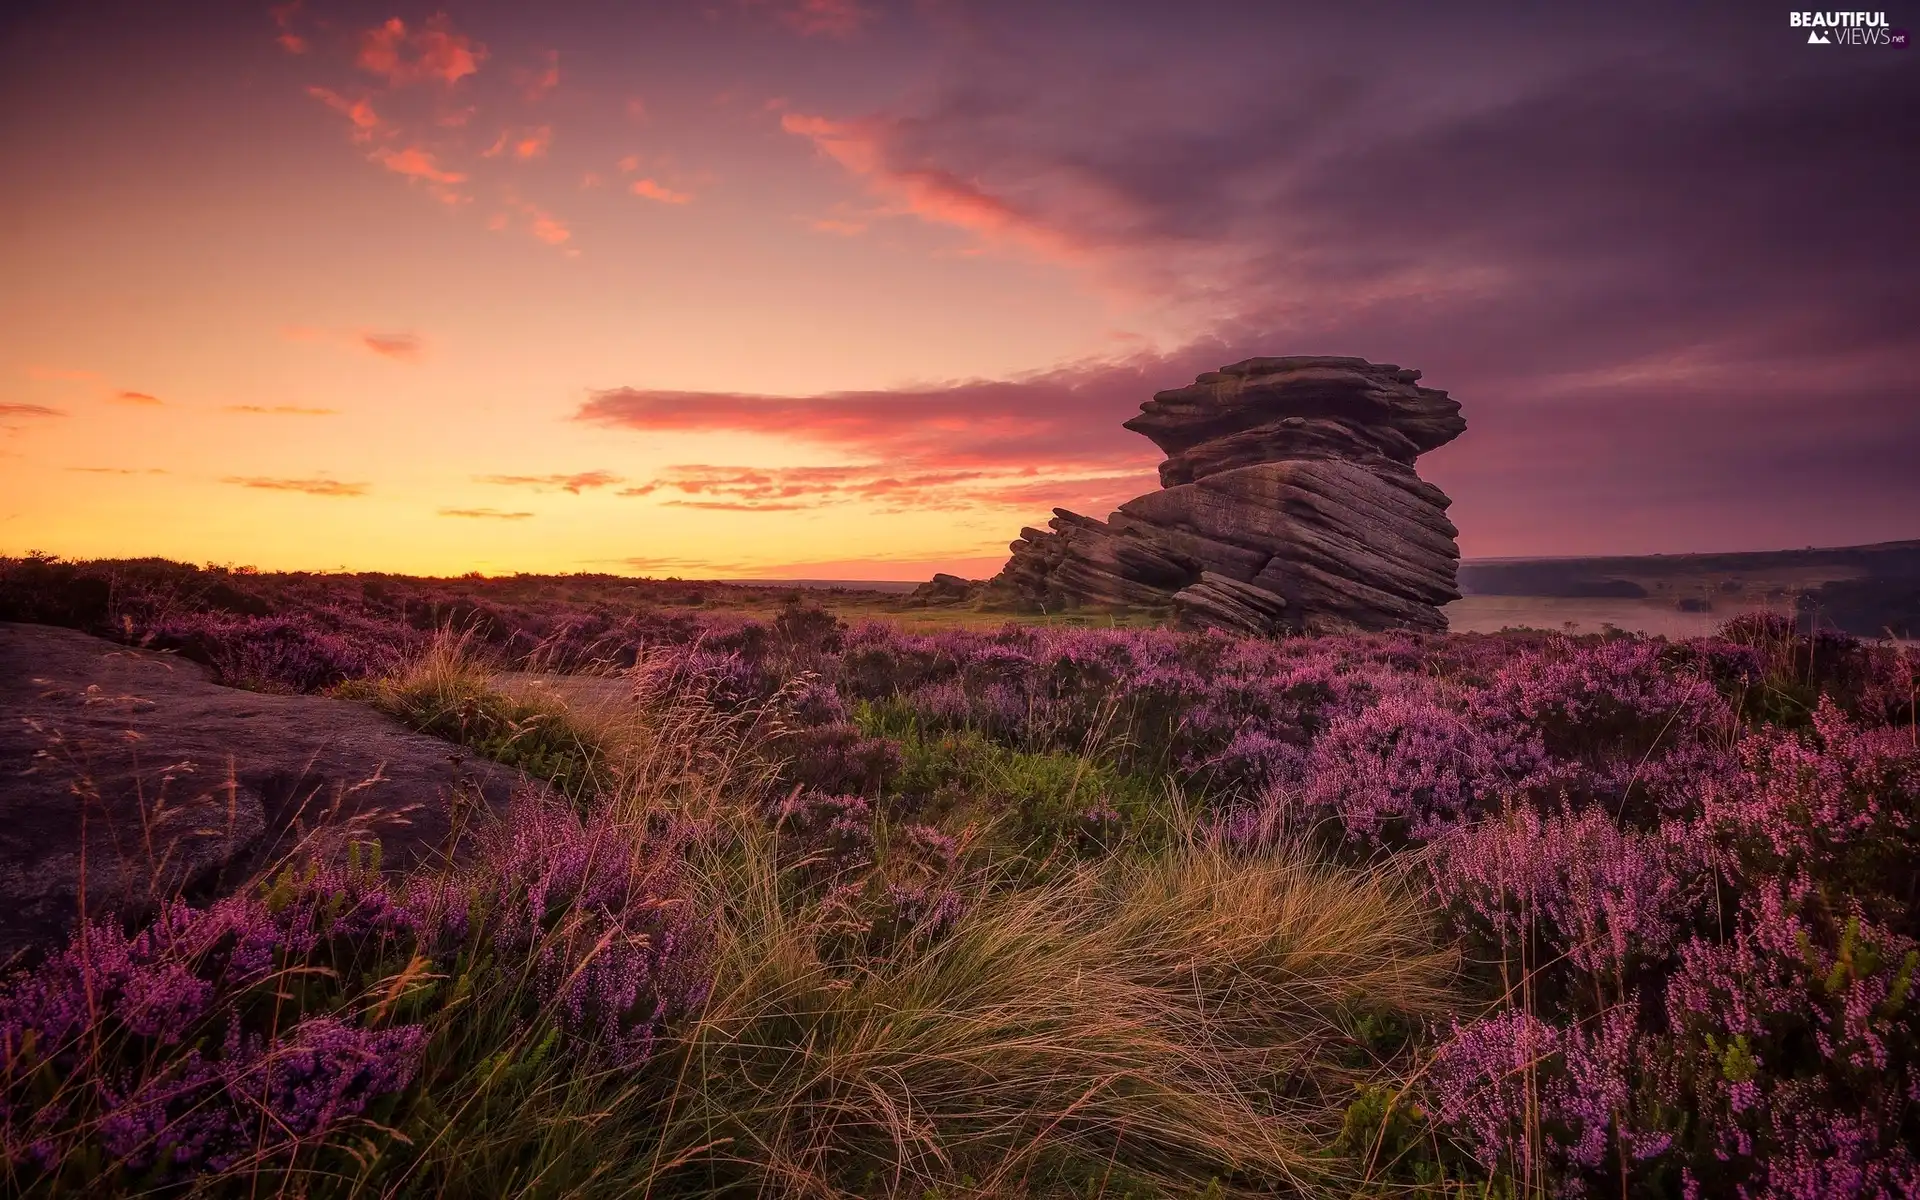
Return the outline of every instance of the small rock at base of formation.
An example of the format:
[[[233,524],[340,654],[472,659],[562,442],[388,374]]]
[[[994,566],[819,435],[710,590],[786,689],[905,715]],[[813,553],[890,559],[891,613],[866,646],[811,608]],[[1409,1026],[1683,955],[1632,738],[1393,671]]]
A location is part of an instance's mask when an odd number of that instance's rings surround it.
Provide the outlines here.
[[[1188,387],[1159,392],[1125,426],[1152,439],[1168,456],[1159,468],[1163,489],[1130,500],[1104,522],[1058,508],[1047,530],[1023,529],[1009,562],[988,587],[1035,607],[1120,606],[1171,611],[1184,625],[1258,634],[1394,629],[1445,630],[1441,606],[1458,598],[1456,529],[1446,516],[1449,497],[1415,473],[1415,459],[1465,431],[1460,405],[1441,390],[1418,386],[1419,371],[1357,358],[1294,356],[1250,359],[1201,375]]]
[[[929,582],[918,585],[910,595],[911,601],[924,605],[948,605],[966,602],[979,594],[983,584],[946,573],[936,573]]]
[[[501,810],[516,791],[540,786],[517,771],[472,755],[349,701],[321,696],[263,695],[216,685],[201,666],[174,656],[137,650],[64,628],[0,622],[0,966],[22,950],[59,941],[77,922],[83,894],[88,912],[136,912],[178,892],[204,897],[230,890],[304,841],[379,840],[384,865],[397,869],[449,856],[471,810]]]

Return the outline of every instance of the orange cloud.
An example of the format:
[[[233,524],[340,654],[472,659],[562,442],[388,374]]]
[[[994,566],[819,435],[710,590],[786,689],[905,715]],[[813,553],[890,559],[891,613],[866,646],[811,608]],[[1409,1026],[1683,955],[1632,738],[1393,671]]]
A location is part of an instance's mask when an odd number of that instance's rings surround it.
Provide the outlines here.
[[[475,482],[511,486],[527,486],[541,490],[556,488],[572,494],[608,486],[622,482],[622,478],[603,469],[571,474],[557,474],[541,476],[509,475],[488,475],[475,477]]]
[[[52,368],[40,366],[28,366],[25,373],[36,380],[77,382],[93,381],[99,378],[98,373],[93,371]]]
[[[638,156],[629,154],[620,159],[617,164],[620,171],[624,173],[630,173],[638,169],[640,162]]]
[[[19,403],[0,403],[0,417],[14,416],[23,417],[62,417],[68,415],[63,411],[42,405]]]
[[[317,416],[338,414],[338,410],[327,408],[288,406],[230,405],[224,407],[224,411],[243,414]]]
[[[551,143],[552,131],[550,125],[528,129],[516,135],[510,130],[503,130],[498,139],[481,156],[488,158],[497,157],[510,151],[516,159],[527,160],[544,156]]]
[[[444,508],[439,510],[439,515],[445,517],[484,519],[518,520],[530,518],[536,515],[531,512],[520,511],[514,512],[503,511],[490,508]]]
[[[276,41],[283,49],[292,54],[304,54],[308,48],[307,40],[292,31],[292,19],[301,9],[303,0],[288,0],[290,2],[270,7],[269,11],[279,31]]]
[[[529,102],[537,102],[557,87],[560,81],[559,54],[557,50],[549,50],[544,53],[544,67],[532,70],[517,68],[511,73],[513,81],[521,90],[522,97]]]
[[[536,212],[532,218],[531,231],[536,238],[550,245],[558,246],[568,241],[571,237],[571,233],[564,221],[548,213]]]
[[[165,475],[171,473],[166,470],[157,468],[140,469],[103,467],[68,467],[64,469],[70,472],[125,476],[142,475]]]
[[[255,477],[230,477],[223,478],[224,483],[256,489],[294,491],[317,496],[346,497],[357,497],[365,494],[369,485],[362,483],[346,483],[326,478],[298,479]]]
[[[397,16],[360,34],[357,63],[364,71],[385,76],[392,86],[399,87],[421,81],[436,81],[450,85],[476,72],[489,55],[485,47],[454,31],[445,12],[429,18],[423,27],[410,34],[404,21]]]
[[[121,392],[110,398],[117,402],[140,405],[156,406],[162,404],[162,400],[150,394],[131,390]]]
[[[648,177],[632,182],[629,189],[632,194],[667,204],[682,205],[689,203],[694,197],[689,193],[671,189]]]
[[[489,230],[497,232],[505,229],[510,221],[507,213],[496,213],[489,217],[486,226]]]
[[[820,116],[785,113],[780,126],[788,133],[809,138],[819,151],[865,182],[872,192],[889,202],[893,213],[960,229],[992,241],[1014,243],[1051,260],[1079,263],[1087,257],[1087,249],[1070,236],[1026,214],[1008,202],[944,169],[922,166],[902,167],[891,162],[888,126],[876,121],[837,122]]]
[[[360,343],[367,349],[381,356],[399,361],[417,361],[423,353],[424,345],[421,338],[411,333],[397,333],[391,334],[367,333],[360,336]]]
[[[312,86],[307,89],[309,94],[319,99],[330,107],[348,117],[354,128],[352,136],[355,142],[367,142],[384,129],[384,124],[367,98],[350,101],[339,94],[323,87]]]
[[[394,173],[438,184],[452,184],[464,182],[469,177],[462,173],[441,168],[432,153],[418,146],[409,146],[398,151],[385,147],[375,150],[370,157]]]
[[[774,468],[696,465],[671,466],[658,478],[646,484],[621,489],[620,496],[647,496],[666,489],[698,499],[669,499],[662,506],[747,511],[788,511],[840,504],[863,503],[881,505],[880,512],[955,511],[984,508],[1041,510],[1060,505],[1099,512],[1155,487],[1154,475],[1141,469],[1075,475],[1009,467],[968,470],[916,470],[875,464],[825,467]]]
[[[831,233],[843,236],[854,236],[864,231],[867,227],[866,223],[861,221],[833,218],[822,218],[810,221],[810,227],[819,232]]]

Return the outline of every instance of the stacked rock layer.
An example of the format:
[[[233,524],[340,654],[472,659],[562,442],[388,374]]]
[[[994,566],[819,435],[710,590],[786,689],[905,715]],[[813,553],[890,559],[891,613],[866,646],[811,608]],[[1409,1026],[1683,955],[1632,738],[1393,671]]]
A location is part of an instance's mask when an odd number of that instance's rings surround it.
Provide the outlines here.
[[[1456,529],[1446,516],[1449,497],[1414,472],[1416,457],[1457,437],[1465,428],[1459,405],[1443,391],[1418,386],[1420,372],[1352,357],[1295,356],[1251,359],[1200,375],[1192,386],[1157,393],[1125,426],[1152,439],[1168,456],[1159,469],[1163,489],[1127,501],[1104,522],[1057,508],[1049,530],[1024,529],[995,585],[1024,601],[1056,609],[1080,604],[1173,608],[1187,625],[1258,634],[1447,627],[1439,606],[1458,598]]]

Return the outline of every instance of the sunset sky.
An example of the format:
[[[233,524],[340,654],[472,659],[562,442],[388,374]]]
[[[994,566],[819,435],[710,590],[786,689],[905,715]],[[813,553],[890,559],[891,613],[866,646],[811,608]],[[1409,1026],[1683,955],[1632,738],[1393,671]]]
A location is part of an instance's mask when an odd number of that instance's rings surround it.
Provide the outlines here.
[[[1919,51],[1807,44],[1783,8],[1743,4],[1029,3],[1022,0],[709,0],[519,4],[108,4],[65,1],[11,6],[0,27],[0,553],[163,557],[284,568],[908,579],[997,570],[1007,542],[1058,504],[1096,515],[1154,485],[1155,447],[1119,426],[1153,392],[1251,354],[1347,354],[1416,367],[1462,402],[1469,430],[1419,466],[1451,495],[1466,557],[1774,548],[1920,537]]]

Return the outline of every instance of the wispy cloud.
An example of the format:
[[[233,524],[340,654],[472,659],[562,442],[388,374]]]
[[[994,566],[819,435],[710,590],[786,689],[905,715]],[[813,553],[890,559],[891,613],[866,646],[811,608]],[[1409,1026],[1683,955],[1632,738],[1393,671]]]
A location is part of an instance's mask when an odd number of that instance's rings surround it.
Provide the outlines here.
[[[540,126],[517,131],[505,129],[488,149],[482,152],[482,158],[493,158],[509,154],[517,160],[527,160],[544,157],[552,142],[552,130],[550,126]]]
[[[137,391],[123,390],[111,397],[113,402],[146,406],[157,406],[163,403],[159,398],[151,394]]]
[[[670,467],[648,483],[620,489],[620,496],[644,497],[673,491],[679,497],[661,500],[662,506],[747,511],[790,511],[834,505],[866,504],[885,514],[912,511],[959,511],[995,508],[1032,511],[1064,506],[1103,512],[1158,485],[1152,472],[1142,469],[1086,474],[1066,474],[1036,469],[903,470],[899,464],[804,467],[766,467],[689,464]]]
[[[223,479],[224,483],[256,489],[300,492],[311,495],[334,497],[357,497],[366,494],[369,485],[365,483],[350,483],[324,478],[295,479],[285,478],[229,476]]]
[[[897,464],[899,469],[929,470],[1042,468],[1058,472],[1115,471],[1157,461],[1159,455],[1148,441],[1120,427],[1154,391],[1186,381],[1231,360],[1219,343],[1201,342],[1175,356],[1141,355],[1124,360],[1075,363],[1001,380],[938,382],[879,390],[791,396],[621,388],[593,392],[575,413],[574,420],[633,430],[757,434],[785,442],[800,441],[837,449],[861,461]]]
[[[626,566],[646,574],[664,573],[677,576],[691,572],[709,576],[736,573],[749,569],[739,562],[673,557],[654,557],[638,556],[603,561]]]
[[[222,410],[233,413],[263,415],[314,416],[337,415],[339,410],[321,407],[305,407],[285,405],[266,406],[256,405],[228,405]]]
[[[807,37],[825,36],[845,39],[854,36],[876,15],[874,10],[864,7],[855,0],[742,0],[747,7],[771,12],[775,20],[794,32]]]
[[[461,172],[441,167],[433,153],[417,145],[410,145],[397,150],[389,147],[379,147],[368,157],[396,174],[437,184],[447,185],[465,182],[469,176]]]
[[[515,68],[511,73],[511,78],[520,91],[523,99],[530,103],[538,102],[558,87],[561,79],[558,50],[544,51],[542,64],[535,68]]]
[[[397,16],[360,34],[356,62],[361,69],[383,77],[395,88],[427,80],[450,85],[476,72],[489,55],[485,47],[453,29],[450,19],[443,13],[429,18],[423,26],[410,32],[404,20]]]
[[[685,205],[695,198],[690,193],[673,189],[661,184],[650,178],[643,178],[630,184],[629,189],[632,194],[659,202],[674,205]]]
[[[524,511],[504,511],[491,508],[443,508],[439,510],[439,516],[460,518],[481,519],[518,520],[534,517],[535,513]]]
[[[722,511],[755,512],[798,511],[816,506],[800,503],[751,503],[728,501],[669,500],[662,503],[664,507]]]
[[[61,410],[42,405],[22,403],[0,403],[0,417],[63,417],[69,414]]]
[[[288,0],[288,2],[270,7],[268,11],[279,31],[275,41],[287,52],[295,55],[304,54],[308,48],[307,40],[294,31],[292,24],[294,18],[302,8],[303,0]]]
[[[410,362],[418,361],[424,353],[424,342],[419,336],[411,333],[369,333],[360,334],[359,342],[363,347],[380,356],[397,361]]]
[[[64,468],[68,472],[123,476],[146,475],[165,475],[170,474],[169,470],[158,468],[148,468],[144,469],[90,466],[73,466]]]
[[[1089,248],[1060,225],[1050,222],[950,170],[926,161],[903,161],[906,156],[896,151],[893,124],[877,119],[837,121],[820,116],[788,112],[781,116],[781,127],[789,133],[810,139],[818,151],[858,178],[883,202],[889,215],[910,215],[927,222],[963,230],[984,239],[1027,250],[1051,261],[1080,264],[1088,260]]]
[[[499,474],[474,476],[476,482],[498,485],[532,487],[539,490],[556,489],[575,494],[588,490],[611,486],[624,481],[620,476],[604,470],[594,470],[570,474],[554,474],[537,476]]]
[[[309,86],[308,94],[320,100],[329,107],[347,117],[353,128],[352,140],[361,143],[369,142],[377,135],[389,130],[374,108],[369,98],[365,97],[350,99],[330,89],[319,86]],[[389,162],[388,169],[398,169]]]

